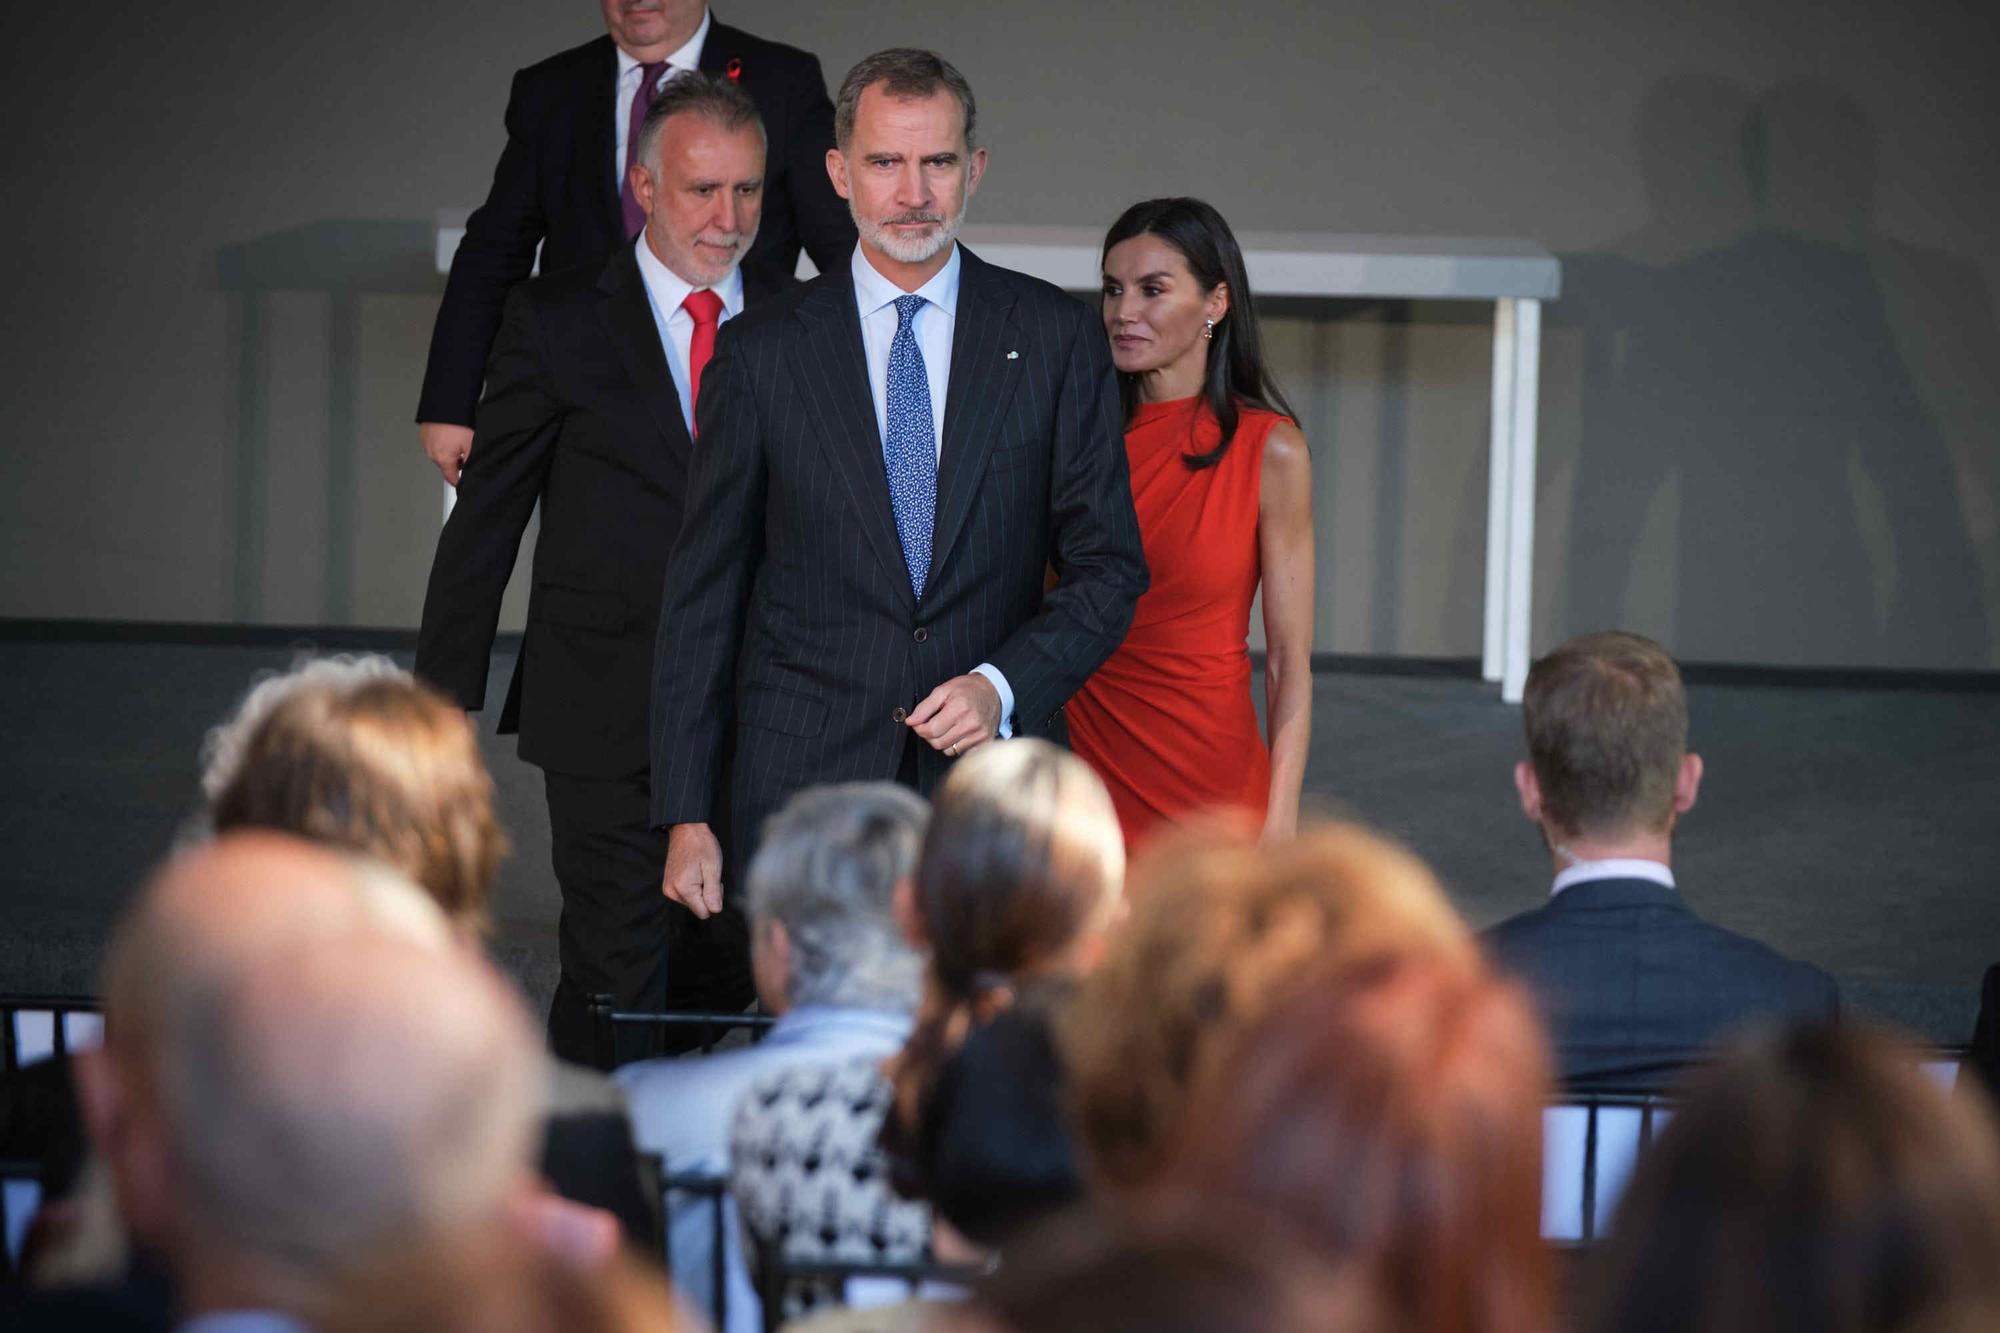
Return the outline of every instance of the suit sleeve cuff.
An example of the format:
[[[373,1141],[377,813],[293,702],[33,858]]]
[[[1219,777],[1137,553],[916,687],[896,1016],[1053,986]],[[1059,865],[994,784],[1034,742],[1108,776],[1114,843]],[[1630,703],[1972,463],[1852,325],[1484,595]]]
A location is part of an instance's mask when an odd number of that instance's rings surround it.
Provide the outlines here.
[[[997,733],[1001,739],[1011,738],[1013,734],[1014,695],[1006,676],[996,667],[990,663],[981,663],[973,668],[973,673],[982,675],[995,687],[1000,703],[1000,717]]]

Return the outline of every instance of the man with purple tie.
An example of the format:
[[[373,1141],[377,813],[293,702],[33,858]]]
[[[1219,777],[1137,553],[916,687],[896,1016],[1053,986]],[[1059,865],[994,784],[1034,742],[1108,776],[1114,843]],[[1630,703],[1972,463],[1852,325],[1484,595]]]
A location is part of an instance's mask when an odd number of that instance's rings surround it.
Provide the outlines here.
[[[821,269],[847,260],[856,233],[821,164],[832,143],[832,108],[816,57],[717,22],[702,0],[599,0],[608,34],[520,71],[514,77],[506,113],[507,140],[486,201],[468,220],[434,329],[417,416],[424,452],[454,486],[473,443],[473,415],[505,297],[534,268],[538,244],[543,273],[601,262],[636,238],[643,221],[627,180],[635,131],[652,99],[681,72],[696,70],[726,79],[748,92],[759,108],[767,140],[764,223],[746,264],[789,276],[803,247]]]

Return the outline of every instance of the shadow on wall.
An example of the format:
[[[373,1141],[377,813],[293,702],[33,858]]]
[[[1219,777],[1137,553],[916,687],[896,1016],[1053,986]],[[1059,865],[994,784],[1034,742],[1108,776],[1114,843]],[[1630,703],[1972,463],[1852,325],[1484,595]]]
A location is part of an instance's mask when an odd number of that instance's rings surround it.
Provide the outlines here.
[[[355,624],[361,470],[359,424],[362,298],[381,295],[436,295],[443,287],[434,265],[434,228],[428,222],[322,221],[253,239],[216,252],[215,282],[231,296],[233,336],[237,345],[234,387],[235,442],[233,504],[234,564],[230,602],[232,620],[252,624],[266,619],[271,552],[298,553],[298,546],[272,530],[271,477],[273,450],[271,397],[274,375],[273,297],[281,293],[317,294],[326,298],[325,467],[320,624]]]
[[[1874,230],[1874,128],[1852,98],[1823,82],[1789,82],[1758,98],[1728,80],[1692,74],[1663,81],[1645,97],[1636,130],[1652,220],[1599,253],[1565,256],[1565,298],[1551,314],[1586,337],[1582,443],[1566,564],[1564,624],[1574,631],[1624,624],[1660,635],[1683,660],[1970,668],[1996,664],[1987,590],[2000,581],[1983,568],[1967,519],[1992,512],[2000,339],[1979,268],[1951,255],[1906,245]]]

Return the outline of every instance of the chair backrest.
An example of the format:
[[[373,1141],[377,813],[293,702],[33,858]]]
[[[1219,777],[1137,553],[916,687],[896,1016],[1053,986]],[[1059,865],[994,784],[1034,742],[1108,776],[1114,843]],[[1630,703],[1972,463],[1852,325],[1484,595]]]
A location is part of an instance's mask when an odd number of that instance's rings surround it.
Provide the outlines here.
[[[750,1229],[748,1237],[755,1257],[757,1286],[762,1307],[764,1333],[774,1333],[785,1320],[785,1300],[795,1284],[815,1281],[831,1290],[840,1304],[861,1307],[886,1304],[898,1299],[958,1295],[998,1270],[998,1257],[981,1264],[949,1264],[932,1261],[913,1263],[884,1263],[832,1260],[803,1261],[786,1258],[781,1244]]]
[[[0,1241],[0,1279],[10,1278],[17,1271],[28,1228],[39,1206],[42,1193],[42,1168],[39,1162],[14,1159],[0,1159]]]
[[[1624,1192],[1638,1160],[1670,1118],[1672,1102],[1665,1094],[1649,1091],[1597,1090],[1567,1092],[1545,1109],[1544,1126],[1542,1233],[1546,1240],[1585,1246],[1596,1241]]]
[[[38,1061],[95,1045],[102,1041],[103,1021],[99,1001],[88,996],[0,994],[0,1072],[11,1072]]]
[[[745,1031],[752,1042],[759,1041],[776,1021],[775,1016],[758,1011],[729,1013],[630,1011],[617,1009],[613,995],[599,994],[592,997],[589,1008],[602,1063],[608,1066],[616,1048],[615,1033],[619,1026],[650,1026],[668,1028],[696,1028],[699,1034],[699,1051],[706,1055],[731,1031]]]
[[[676,1171],[658,1154],[646,1154],[658,1171],[663,1219],[663,1258],[669,1275],[675,1273],[673,1245],[676,1196],[691,1197],[707,1210],[709,1257],[710,1320],[717,1333],[727,1330],[728,1306],[727,1242],[729,1233],[728,1178],[716,1172]]]

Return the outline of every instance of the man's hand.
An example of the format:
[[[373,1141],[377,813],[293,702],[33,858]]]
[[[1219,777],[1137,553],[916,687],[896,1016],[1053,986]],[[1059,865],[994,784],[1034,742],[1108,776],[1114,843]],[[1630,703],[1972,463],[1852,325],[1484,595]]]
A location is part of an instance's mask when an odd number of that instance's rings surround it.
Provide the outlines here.
[[[685,906],[699,918],[708,918],[723,909],[720,844],[707,823],[674,824],[669,831],[669,845],[662,886],[664,896]]]
[[[956,757],[995,737],[1000,721],[1000,699],[997,689],[984,675],[974,672],[952,678],[937,687],[907,717],[906,724],[935,749]]]
[[[420,422],[419,426],[420,442],[425,454],[437,467],[447,483],[456,486],[473,443],[474,433],[471,428],[448,423],[432,422]]]

